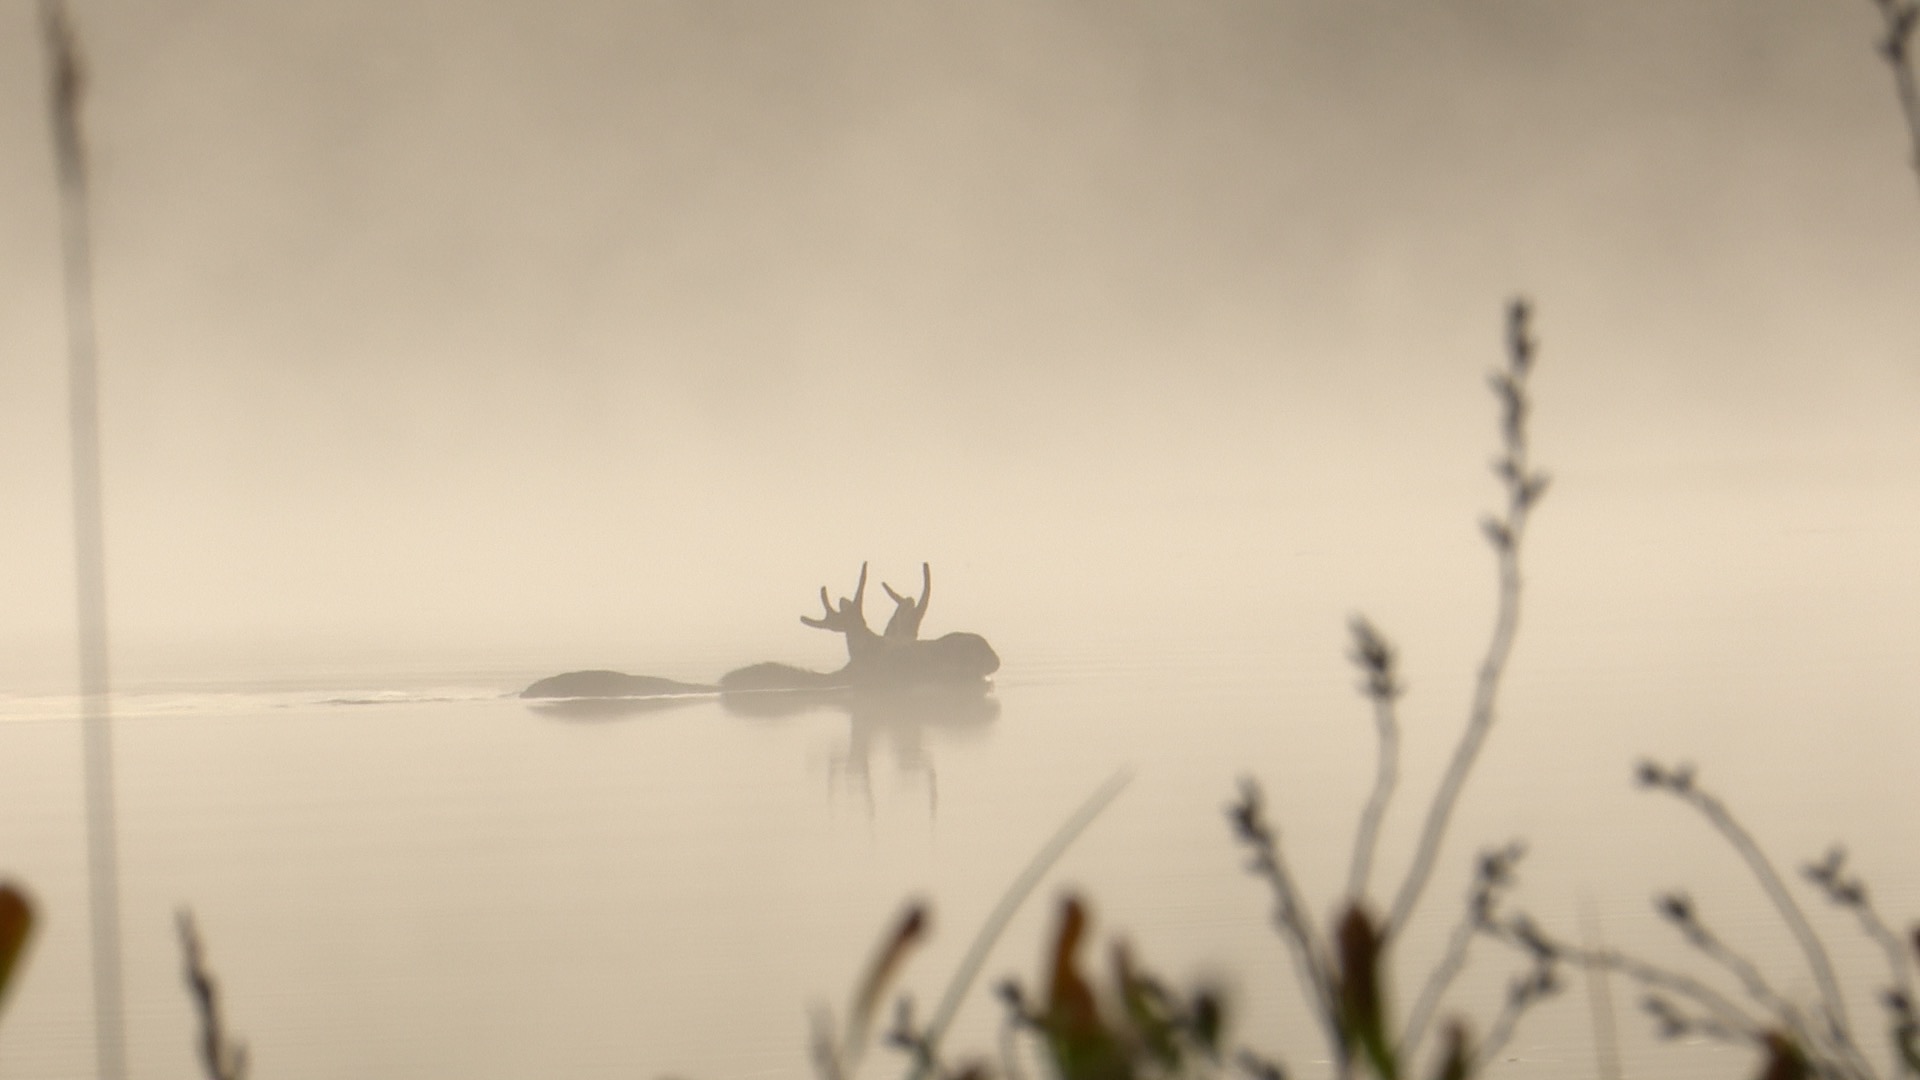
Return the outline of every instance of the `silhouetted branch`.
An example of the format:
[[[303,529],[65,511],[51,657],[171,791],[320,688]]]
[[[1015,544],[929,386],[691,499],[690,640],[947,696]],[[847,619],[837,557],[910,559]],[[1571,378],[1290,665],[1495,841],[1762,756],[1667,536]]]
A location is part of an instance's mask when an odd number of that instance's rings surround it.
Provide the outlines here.
[[[1613,948],[1585,948],[1550,937],[1526,916],[1517,915],[1491,923],[1487,929],[1490,934],[1534,956],[1544,956],[1580,967],[1618,973],[1651,990],[1675,995],[1710,1014],[1711,1023],[1748,1041],[1758,1042],[1763,1026],[1722,993],[1696,977],[1656,965]]]
[[[1515,299],[1508,309],[1508,364],[1490,376],[1490,384],[1500,402],[1504,455],[1494,463],[1494,472],[1508,492],[1504,517],[1487,519],[1482,526],[1497,556],[1499,587],[1494,628],[1478,676],[1466,728],[1426,816],[1412,864],[1389,913],[1386,926],[1390,938],[1409,920],[1429,879],[1455,805],[1495,718],[1496,696],[1518,629],[1521,595],[1520,548],[1530,510],[1545,492],[1549,478],[1529,465],[1526,422],[1530,406],[1527,387],[1536,348],[1530,329],[1530,307],[1524,299]]]
[[[202,945],[190,913],[184,910],[178,914],[178,927],[185,963],[185,976],[200,1022],[200,1055],[208,1080],[243,1080],[247,1072],[247,1054],[244,1045],[229,1040],[224,1030],[219,1004],[217,986],[212,975],[205,965]]]
[[[1695,784],[1693,769],[1685,765],[1668,769],[1648,760],[1639,766],[1635,775],[1640,785],[1670,793],[1697,810],[1743,859],[1794,936],[1819,986],[1826,1029],[1823,1034],[1837,1052],[1863,1073],[1869,1072],[1851,1036],[1844,1001],[1827,952],[1770,861],[1720,800]]]
[[[1657,1037],[1668,1040],[1690,1037],[1699,1037],[1730,1044],[1751,1044],[1764,1039],[1763,1032],[1733,1025],[1717,1015],[1689,1014],[1672,1000],[1657,993],[1649,993],[1641,1002],[1642,1009],[1655,1019]]]
[[[986,1073],[984,1066],[973,1063],[957,1071],[949,1069],[943,1065],[938,1055],[937,1040],[931,1028],[924,1031],[917,1030],[913,1023],[913,1008],[911,998],[903,996],[897,1004],[894,1023],[887,1036],[890,1045],[908,1054],[914,1064],[913,1075],[925,1075],[941,1080],[984,1080]]]
[[[1785,1022],[1805,1039],[1810,1039],[1817,1033],[1801,1009],[1772,987],[1754,963],[1715,935],[1698,916],[1690,898],[1683,893],[1669,893],[1655,898],[1655,912],[1675,928],[1688,943],[1734,976],[1751,999]]]
[[[1405,690],[1398,678],[1394,649],[1365,618],[1355,617],[1350,624],[1355,646],[1350,657],[1366,676],[1361,689],[1372,703],[1377,735],[1377,768],[1375,784],[1360,817],[1347,885],[1348,902],[1358,902],[1365,894],[1381,822],[1397,781],[1399,733],[1394,703]]]
[[[1496,909],[1502,893],[1514,883],[1514,869],[1524,854],[1523,846],[1517,840],[1500,849],[1483,852],[1477,864],[1475,878],[1468,891],[1466,910],[1449,937],[1447,947],[1440,961],[1431,972],[1411,1011],[1399,1041],[1401,1061],[1412,1061],[1446,991],[1464,968],[1473,938],[1493,927],[1496,920]]]
[[[1275,923],[1289,947],[1296,974],[1302,982],[1331,1049],[1338,1054],[1343,1042],[1335,1020],[1337,1013],[1336,997],[1328,960],[1302,904],[1292,876],[1280,853],[1277,836],[1265,818],[1260,790],[1256,782],[1249,778],[1242,780],[1242,799],[1227,809],[1237,837],[1253,851],[1248,870],[1268,883],[1275,897]]]
[[[1845,849],[1837,845],[1831,848],[1823,860],[1803,867],[1803,874],[1820,888],[1834,904],[1853,911],[1863,930],[1882,950],[1889,968],[1890,984],[1882,1000],[1895,1012],[1897,1022],[1912,1022],[1912,1003],[1915,999],[1914,971],[1907,947],[1873,907],[1864,881],[1847,873]],[[1916,936],[1916,945],[1920,947],[1920,936]]]
[[[1912,47],[1915,37],[1916,27],[1920,25],[1920,0],[1872,0],[1884,19],[1885,35],[1878,44],[1879,51],[1892,70],[1896,85],[1896,93],[1907,127],[1913,154],[1912,163],[1916,177],[1920,179],[1920,86],[1917,86]]]
[[[1562,988],[1551,956],[1536,956],[1534,968],[1510,982],[1502,1007],[1490,1028],[1486,1039],[1475,1053],[1473,1072],[1479,1072],[1495,1059],[1511,1039],[1522,1017],[1528,1009],[1558,992]]]

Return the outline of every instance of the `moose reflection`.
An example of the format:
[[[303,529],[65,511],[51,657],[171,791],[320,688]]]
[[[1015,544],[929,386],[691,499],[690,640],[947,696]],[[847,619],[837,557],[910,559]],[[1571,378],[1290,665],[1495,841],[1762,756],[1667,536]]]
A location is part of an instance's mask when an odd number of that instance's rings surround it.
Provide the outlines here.
[[[577,671],[542,679],[520,693],[524,699],[615,699],[662,698],[719,693],[726,697],[784,691],[893,691],[916,687],[984,687],[985,679],[999,668],[999,657],[981,635],[957,631],[926,641],[918,636],[931,594],[930,565],[922,563],[922,590],[918,597],[901,594],[883,581],[882,588],[897,606],[883,632],[875,633],[866,621],[864,601],[869,567],[863,563],[853,596],[831,601],[826,587],[820,588],[821,616],[800,616],[804,625],[841,634],[846,639],[847,664],[832,672],[820,672],[776,662],[758,663],[726,673],[715,686],[611,671]]]
[[[846,742],[831,752],[827,762],[828,792],[842,787],[862,800],[870,817],[875,811],[873,772],[884,746],[900,779],[922,778],[930,812],[937,812],[938,779],[929,743],[958,741],[983,735],[1000,715],[1000,705],[983,680],[970,682],[813,690],[791,692],[722,694],[719,699],[722,709],[730,716],[753,721],[781,721],[803,717],[843,717],[847,723]]]

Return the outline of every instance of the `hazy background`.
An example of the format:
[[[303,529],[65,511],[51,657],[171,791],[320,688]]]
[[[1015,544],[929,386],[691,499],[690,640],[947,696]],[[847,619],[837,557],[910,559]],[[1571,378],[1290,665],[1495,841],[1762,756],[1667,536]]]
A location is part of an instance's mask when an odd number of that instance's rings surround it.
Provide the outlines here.
[[[1625,790],[1635,754],[1693,759],[1787,860],[1845,836],[1893,918],[1920,910],[1911,762],[1920,759],[1920,199],[1868,0],[1537,3],[334,3],[74,3],[90,78],[110,618],[122,699],[119,753],[136,1060],[188,1074],[171,911],[196,903],[262,1060],[340,1075],[314,1044],[510,1073],[589,1039],[623,1044],[615,1066],[744,1076],[699,1055],[739,1049],[701,1016],[759,1033],[762,1059],[802,1071],[805,1004],[843,984],[902,894],[926,889],[955,917],[934,947],[951,955],[1028,850],[1083,792],[1130,761],[1141,778],[1065,866],[1168,963],[1246,964],[1256,1006],[1293,989],[1215,811],[1241,771],[1265,776],[1310,892],[1328,897],[1371,769],[1369,728],[1342,656],[1347,615],[1364,609],[1405,649],[1408,788],[1382,852],[1396,867],[1457,720],[1491,608],[1491,563],[1473,522],[1497,497],[1486,370],[1501,362],[1503,304],[1517,290],[1538,302],[1535,457],[1556,479],[1528,542],[1529,606],[1506,703],[1432,895],[1456,897],[1470,846],[1520,833],[1536,842],[1526,886],[1559,928],[1590,895],[1617,941],[1672,948],[1644,912],[1654,888],[1747,886],[1724,847],[1669,805]],[[5,696],[0,864],[45,898],[49,927],[10,1019],[21,1060],[85,1063],[77,733],[49,694],[73,687],[73,593],[58,235],[34,4],[0,2],[0,684]],[[839,643],[794,621],[867,559],[897,585],[934,563],[930,633],[976,629],[1000,649],[1002,718],[981,731],[866,730],[836,712],[767,726],[704,705],[623,725],[567,726],[490,697],[535,674],[591,665],[701,679],[753,659],[837,664]],[[177,715],[161,683],[434,686],[452,671],[477,699],[349,714],[256,694]],[[881,811],[852,809],[831,763],[873,758]],[[472,941],[526,982],[482,1009]],[[1554,1053],[1585,1068],[1583,1005],[1569,1002]],[[1753,906],[1717,924],[1766,948],[1772,916]]]
[[[75,4],[91,78],[85,118],[94,164],[110,608],[117,670],[127,678],[325,664],[518,662],[699,670],[770,654],[831,662],[836,643],[793,622],[823,578],[846,590],[861,558],[898,582],[932,559],[939,598],[928,628],[994,631],[1003,652],[1106,635],[1192,640],[1296,620],[1329,637],[1353,605],[1413,620],[1428,597],[1485,603],[1473,514],[1493,498],[1484,369],[1499,361],[1501,304],[1518,289],[1540,304],[1539,458],[1558,478],[1536,549],[1536,579],[1574,603],[1606,599],[1615,577],[1791,572],[1826,590],[1884,591],[1843,563],[1742,566],[1742,537],[1835,524],[1816,501],[1911,482],[1920,389],[1920,210],[1870,4],[1777,2],[1556,4],[396,4]],[[0,684],[62,687],[70,677],[71,577],[57,225],[33,5],[0,8],[0,487]],[[1703,493],[1764,482],[1809,492],[1759,521],[1708,513]],[[1869,533],[1912,506],[1860,498]]]

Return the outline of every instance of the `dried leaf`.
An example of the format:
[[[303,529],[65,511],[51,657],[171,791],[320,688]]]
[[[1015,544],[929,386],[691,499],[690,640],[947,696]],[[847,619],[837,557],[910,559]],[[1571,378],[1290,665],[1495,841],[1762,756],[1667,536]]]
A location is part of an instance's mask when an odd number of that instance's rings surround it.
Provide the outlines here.
[[[927,936],[930,926],[930,914],[926,904],[917,901],[909,904],[895,928],[876,955],[856,998],[852,1019],[863,1028],[869,1024],[887,987],[898,973],[911,949]]]
[[[854,999],[841,1045],[836,1049],[829,1047],[833,1059],[840,1067],[850,1072],[864,1052],[872,1020],[888,987],[896,977],[913,947],[930,933],[931,915],[925,903],[916,901],[909,904],[892,932],[884,939]]]
[[[1379,1077],[1397,1076],[1379,979],[1379,969],[1384,939],[1374,921],[1359,903],[1348,909],[1337,930],[1339,965],[1338,1005],[1341,1015],[1341,1031],[1350,1053],[1357,1049],[1366,1056]]]
[[[32,906],[24,893],[12,885],[0,884],[0,1002],[4,1002],[4,994],[18,960],[32,929],[34,918]]]
[[[1813,1075],[1804,1054],[1790,1038],[1778,1032],[1768,1032],[1765,1037],[1764,1043],[1768,1056],[1757,1080],[1806,1080]]]
[[[1061,1080],[1124,1080],[1132,1075],[1131,1065],[1118,1039],[1108,1031],[1100,1018],[1092,988],[1080,972],[1077,954],[1089,923],[1084,905],[1076,897],[1068,896],[1061,902],[1059,930],[1054,945],[1045,1019],[1049,1047]]]

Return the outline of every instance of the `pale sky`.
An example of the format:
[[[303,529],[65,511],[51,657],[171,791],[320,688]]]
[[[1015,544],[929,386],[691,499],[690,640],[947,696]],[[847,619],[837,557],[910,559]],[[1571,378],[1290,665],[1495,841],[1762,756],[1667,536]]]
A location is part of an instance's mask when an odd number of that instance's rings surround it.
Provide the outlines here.
[[[844,592],[862,558],[899,584],[931,559],[940,596],[929,623],[1023,639],[1134,620],[1232,628],[1290,597],[1366,593],[1380,552],[1474,540],[1492,434],[1481,372],[1499,362],[1502,305],[1517,291],[1535,299],[1543,345],[1538,430],[1569,576],[1618,548],[1590,529],[1648,490],[1877,484],[1913,496],[1920,401],[1920,199],[1869,2],[1371,3],[404,3],[73,3],[91,77],[85,117],[94,169],[110,612],[117,666],[134,673],[374,657],[682,669],[710,656],[832,655],[794,622],[823,581]],[[72,588],[57,223],[34,4],[7,0],[0,26],[0,688],[62,678],[71,666]]]

